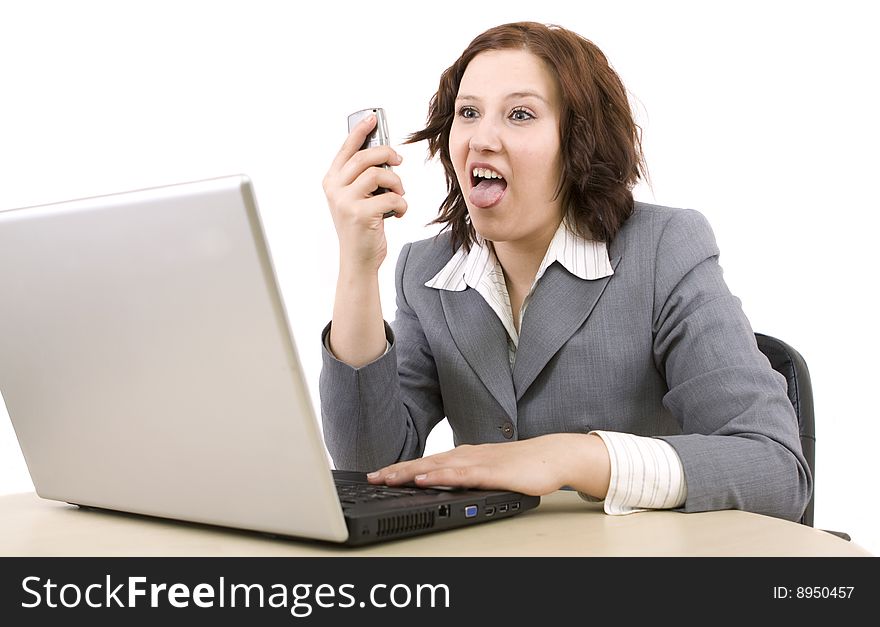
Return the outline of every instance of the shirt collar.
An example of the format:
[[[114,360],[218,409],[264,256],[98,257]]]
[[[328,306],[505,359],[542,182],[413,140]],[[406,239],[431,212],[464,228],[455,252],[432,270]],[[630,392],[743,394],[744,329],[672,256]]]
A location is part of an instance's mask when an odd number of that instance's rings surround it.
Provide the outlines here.
[[[582,238],[567,227],[567,221],[563,220],[552,238],[535,278],[535,283],[540,279],[551,264],[557,261],[570,273],[584,280],[595,280],[614,274],[608,254],[606,243]],[[469,252],[465,252],[464,247],[460,247],[446,265],[431,279],[424,284],[428,287],[452,291],[462,291],[469,287],[476,288],[482,277],[491,272],[500,272],[500,266],[491,242],[483,239],[478,235]]]

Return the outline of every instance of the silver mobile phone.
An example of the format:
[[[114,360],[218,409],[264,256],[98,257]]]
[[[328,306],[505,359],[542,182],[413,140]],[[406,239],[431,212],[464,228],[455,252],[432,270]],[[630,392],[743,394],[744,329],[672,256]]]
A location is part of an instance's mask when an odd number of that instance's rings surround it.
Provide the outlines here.
[[[383,108],[366,108],[353,113],[348,116],[348,133],[362,120],[370,114],[375,114],[377,118],[377,123],[373,130],[367,137],[360,149],[364,149],[373,147],[390,145],[390,136],[388,130],[387,119]],[[373,192],[373,196],[384,193],[389,190],[380,186]],[[383,218],[387,218],[395,215],[395,211],[390,211],[383,214]],[[390,170],[390,165],[384,164],[380,166]]]

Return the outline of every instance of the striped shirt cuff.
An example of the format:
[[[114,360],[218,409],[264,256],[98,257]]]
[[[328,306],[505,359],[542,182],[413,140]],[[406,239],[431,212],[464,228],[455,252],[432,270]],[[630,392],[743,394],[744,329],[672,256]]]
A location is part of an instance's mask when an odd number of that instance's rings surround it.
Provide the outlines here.
[[[605,514],[619,515],[655,509],[670,509],[679,507],[686,501],[687,487],[681,462],[673,447],[663,440],[624,433],[600,431],[592,431],[600,436],[608,449],[611,465],[610,483],[604,503]],[[584,499],[595,503],[600,500],[579,492]]]

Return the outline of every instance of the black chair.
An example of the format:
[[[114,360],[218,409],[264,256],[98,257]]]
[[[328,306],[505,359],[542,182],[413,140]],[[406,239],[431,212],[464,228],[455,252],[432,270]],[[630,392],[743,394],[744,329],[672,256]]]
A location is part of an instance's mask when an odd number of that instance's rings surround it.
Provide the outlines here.
[[[759,333],[755,333],[758,348],[768,359],[773,369],[781,373],[786,379],[789,399],[793,406],[799,423],[799,432],[803,453],[813,477],[814,490],[799,523],[813,527],[813,522],[816,472],[815,467],[815,421],[812,389],[810,375],[805,360],[793,347],[774,337]],[[849,541],[851,536],[843,532],[829,531],[831,533]]]

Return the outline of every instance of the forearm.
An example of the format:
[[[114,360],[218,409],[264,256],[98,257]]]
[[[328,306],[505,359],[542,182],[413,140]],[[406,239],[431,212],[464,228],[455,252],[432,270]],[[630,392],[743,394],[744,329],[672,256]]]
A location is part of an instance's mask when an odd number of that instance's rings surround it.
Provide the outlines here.
[[[328,339],[331,325],[327,325],[322,332],[322,367],[319,379],[322,420],[325,442],[338,469],[369,471],[400,460],[421,457],[428,433],[443,418],[442,403],[435,373],[432,368],[426,372],[414,368],[413,360],[405,355],[399,362],[396,351],[398,339],[387,324],[384,329],[386,341],[392,345],[384,355],[359,369],[341,361],[330,352]],[[413,343],[412,326],[398,316],[398,324],[404,345]],[[398,368],[400,363],[407,380],[413,383],[407,394],[409,402],[402,401]]]
[[[386,351],[386,338],[382,314],[377,271],[350,270],[341,264],[338,279],[329,341],[331,351],[336,358],[352,367],[359,368],[374,361]]]
[[[605,498],[609,486],[611,470],[610,459],[606,446],[600,437],[594,434],[558,434],[558,455],[557,460],[561,473],[562,485],[566,485],[578,491],[600,499]]]

